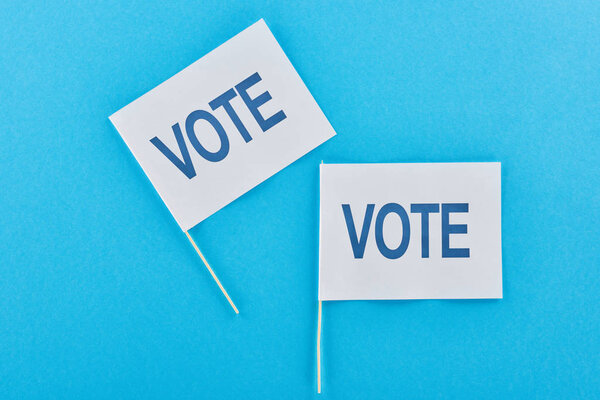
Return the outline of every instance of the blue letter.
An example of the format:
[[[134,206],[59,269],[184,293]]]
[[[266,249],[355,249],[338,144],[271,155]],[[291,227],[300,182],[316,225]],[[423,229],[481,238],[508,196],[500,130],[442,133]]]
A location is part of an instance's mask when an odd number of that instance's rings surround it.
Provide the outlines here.
[[[467,248],[455,248],[451,249],[449,245],[449,234],[467,234],[467,224],[457,224],[451,225],[449,222],[449,213],[454,212],[468,212],[468,203],[447,203],[442,205],[442,258],[470,258],[470,250]]]
[[[214,162],[220,161],[227,156],[229,149],[229,142],[225,130],[216,118],[211,114],[202,110],[197,110],[188,115],[186,122],[186,131],[191,143],[198,153],[204,158],[209,161]],[[214,153],[208,151],[200,144],[195,134],[194,127],[195,122],[201,119],[203,119],[211,124],[219,136],[221,143],[220,149]]]
[[[385,257],[389,259],[396,259],[402,256],[405,252],[407,250],[410,238],[410,226],[407,213],[401,205],[394,203],[388,203],[382,207],[377,216],[375,226],[375,230],[376,242],[380,252]],[[402,223],[402,233],[403,235],[401,243],[397,249],[389,249],[384,242],[383,233],[383,225],[386,215],[393,212],[400,216]]]
[[[361,232],[361,236],[358,240],[356,230],[349,204],[342,204],[343,211],[349,235],[354,257],[358,259],[362,259],[364,254],[366,243],[375,205],[373,204],[368,204],[365,215]]]
[[[246,143],[252,140],[252,138],[235,111],[230,103],[231,99],[237,96],[233,89],[229,89],[229,90],[208,103],[214,111],[218,108],[222,106],[242,136]]]
[[[267,90],[252,100],[247,92],[249,88],[260,81],[261,79],[260,75],[256,72],[237,85],[235,87],[248,108],[261,128],[263,132],[265,132],[272,127],[286,118],[285,113],[281,110],[265,120],[258,110],[260,106],[272,99],[270,94]]]
[[[422,258],[429,258],[429,213],[439,213],[439,204],[429,204],[425,203],[423,204],[411,204],[411,213],[420,213],[421,215],[422,256]]]
[[[171,126],[183,159],[183,161],[178,158],[158,137],[151,138],[150,142],[160,151],[183,173],[190,179],[196,176],[195,170],[192,163],[189,153],[180,128],[178,123]]]

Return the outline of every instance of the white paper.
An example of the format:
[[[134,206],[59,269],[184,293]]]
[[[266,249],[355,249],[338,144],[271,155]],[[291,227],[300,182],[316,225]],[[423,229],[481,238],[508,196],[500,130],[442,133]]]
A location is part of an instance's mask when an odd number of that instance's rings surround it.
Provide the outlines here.
[[[400,299],[447,299],[502,298],[501,209],[501,184],[500,163],[439,163],[415,164],[321,164],[319,300]],[[377,243],[377,216],[383,205],[396,203],[405,210],[405,218],[410,236],[406,246],[402,247],[403,233],[402,211],[395,205],[387,207],[382,214],[379,232],[383,238],[382,247],[389,257],[383,255]],[[436,203],[440,211],[427,213],[429,221],[428,255],[424,257],[422,234],[422,212],[411,212],[411,204],[429,204],[425,206],[415,206],[415,210],[426,208],[433,210]],[[364,247],[360,246],[368,204],[374,204],[372,218]],[[354,225],[356,249],[353,249],[343,203],[350,212]],[[443,237],[447,237],[446,251],[442,251]],[[442,217],[446,215],[446,228],[442,229]],[[467,203],[468,211],[456,211],[464,208]],[[451,233],[464,229],[467,233]]]
[[[335,132],[320,109],[263,20],[256,23],[174,76],[109,117],[183,230],[187,230],[333,136]],[[234,96],[229,102],[251,139],[247,142],[224,106],[213,109],[208,103],[232,88]],[[263,119],[280,116],[270,121],[276,123],[265,131],[242,97],[244,88],[248,98],[256,103],[263,92],[269,92],[271,99],[256,107]],[[217,161],[205,159],[195,148],[186,130],[186,121],[195,110],[204,110],[191,118],[193,132],[201,146],[213,157],[225,157]],[[180,161],[191,178],[150,141],[156,136]],[[228,153],[222,151],[225,147],[212,122],[208,121],[205,112],[213,116],[225,131],[228,143]],[[173,127],[177,123],[189,155],[187,161],[180,147]],[[245,81],[253,84],[238,90],[235,86],[258,73],[260,80]],[[281,119],[280,111],[284,113],[285,118]],[[198,115],[203,116],[194,123]]]

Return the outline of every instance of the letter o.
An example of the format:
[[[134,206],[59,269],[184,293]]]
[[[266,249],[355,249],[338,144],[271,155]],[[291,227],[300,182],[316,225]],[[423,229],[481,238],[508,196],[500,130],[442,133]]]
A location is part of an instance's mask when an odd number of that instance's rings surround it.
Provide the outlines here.
[[[229,142],[225,131],[223,127],[217,119],[213,115],[206,111],[202,110],[196,110],[188,115],[185,124],[187,134],[192,145],[199,155],[208,161],[215,162],[220,161],[226,157],[229,151]],[[195,123],[201,119],[202,119],[208,122],[212,125],[220,139],[221,145],[218,151],[213,153],[209,151],[201,145],[195,133],[194,128]]]
[[[388,203],[381,208],[377,216],[375,226],[375,234],[377,247],[383,256],[389,259],[396,259],[401,257],[407,250],[410,238],[410,225],[408,216],[404,208],[400,205],[396,203]],[[396,213],[401,218],[402,224],[402,240],[397,249],[389,249],[384,241],[383,234],[383,224],[386,217],[389,213]]]

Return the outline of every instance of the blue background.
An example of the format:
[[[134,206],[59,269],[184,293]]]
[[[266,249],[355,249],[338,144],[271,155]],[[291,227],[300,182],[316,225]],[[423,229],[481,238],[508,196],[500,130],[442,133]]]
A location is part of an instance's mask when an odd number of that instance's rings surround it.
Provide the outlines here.
[[[316,397],[315,351],[318,230],[318,162],[355,162],[502,161],[504,300],[339,302],[324,304],[323,399],[445,398],[599,398],[600,189],[600,2],[475,1],[441,6],[430,2],[358,2],[284,4],[280,1],[244,3],[233,1],[169,2],[144,0],[135,2],[6,2],[0,10],[0,209],[0,398],[156,398],[307,399]],[[194,228],[191,232],[240,309],[236,317],[107,117],[263,16],[339,135]]]

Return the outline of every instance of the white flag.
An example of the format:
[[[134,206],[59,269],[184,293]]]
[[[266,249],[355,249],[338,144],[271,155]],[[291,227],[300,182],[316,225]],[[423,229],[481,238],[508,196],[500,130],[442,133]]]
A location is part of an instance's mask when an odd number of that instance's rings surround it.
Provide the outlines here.
[[[160,85],[112,115],[111,120],[183,230],[187,230],[333,136],[335,132],[320,109],[263,20],[262,19]]]
[[[500,163],[444,163],[416,164],[321,164],[319,300],[502,298],[501,215],[501,184]]]

